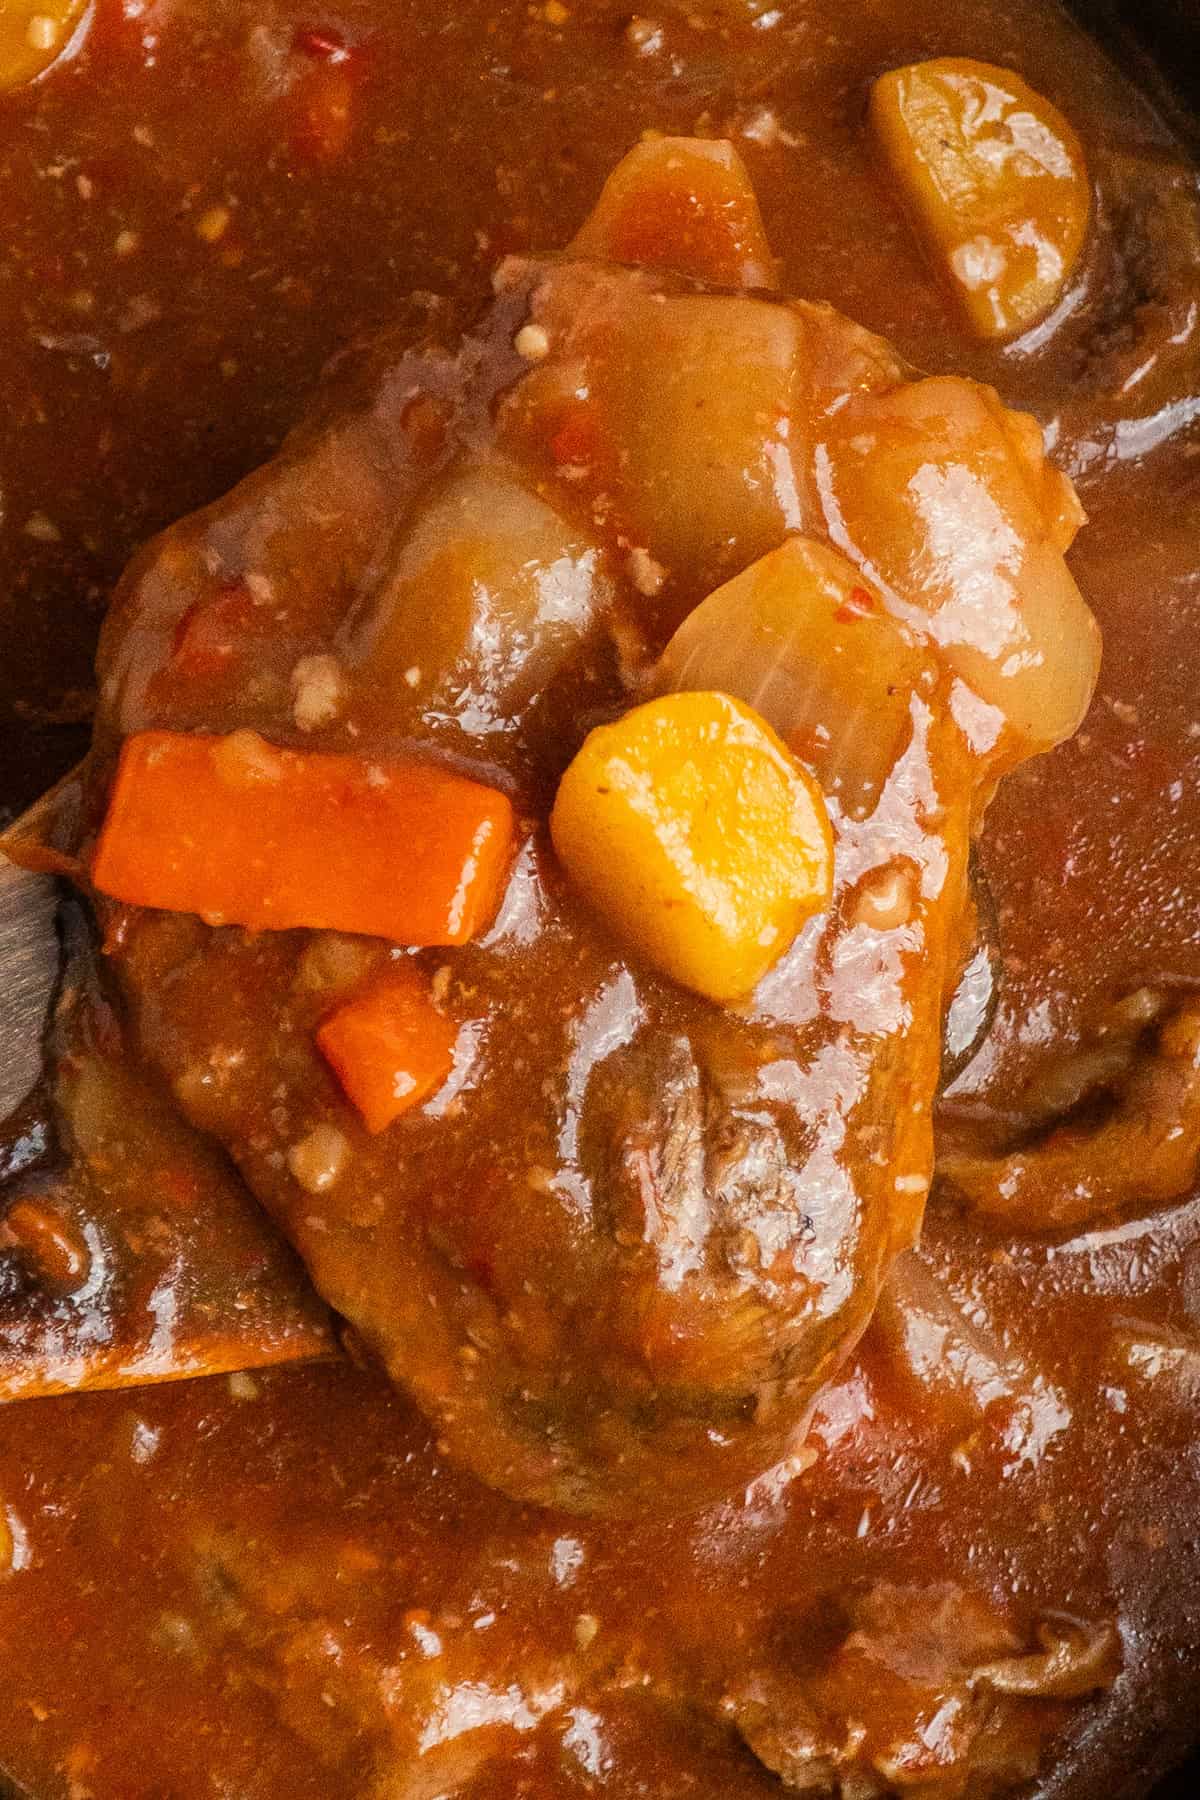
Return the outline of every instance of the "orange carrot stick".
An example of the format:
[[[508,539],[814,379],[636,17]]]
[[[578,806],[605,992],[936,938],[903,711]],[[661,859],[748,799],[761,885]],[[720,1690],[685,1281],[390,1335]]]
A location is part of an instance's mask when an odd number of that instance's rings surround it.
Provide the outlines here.
[[[495,909],[511,847],[514,820],[510,803],[501,792],[423,763],[279,749],[248,730],[222,737],[151,731],[132,736],[124,745],[91,873],[96,889],[123,901],[256,929],[325,928],[376,936],[407,945],[463,944],[487,924]]]
[[[340,1006],[322,1022],[317,1032],[317,1044],[371,1133],[377,1133],[439,1088],[451,1071],[457,1028],[434,1005],[426,982],[418,970],[401,965]]]

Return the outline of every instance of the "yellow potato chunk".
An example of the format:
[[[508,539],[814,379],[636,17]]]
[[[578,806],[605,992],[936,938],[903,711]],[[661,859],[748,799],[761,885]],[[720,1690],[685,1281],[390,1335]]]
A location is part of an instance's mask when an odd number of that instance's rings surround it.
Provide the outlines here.
[[[0,93],[38,78],[72,42],[86,8],[86,0],[4,0],[0,5]]]
[[[615,723],[593,730],[562,778],[550,823],[554,845],[568,874],[621,938],[679,983],[721,1002],[744,997],[791,943],[805,919],[828,904],[832,878],[832,840],[826,807],[814,778],[796,761],[768,725],[747,706],[721,693],[693,692],[668,695],[637,707]]]
[[[1006,337],[1027,329],[1055,305],[1070,279],[1085,239],[1090,209],[1089,181],[1080,141],[1065,118],[1012,71],[968,59],[945,58],[897,69],[876,80],[870,104],[871,125],[926,249],[950,285],[972,329],[983,339]]]

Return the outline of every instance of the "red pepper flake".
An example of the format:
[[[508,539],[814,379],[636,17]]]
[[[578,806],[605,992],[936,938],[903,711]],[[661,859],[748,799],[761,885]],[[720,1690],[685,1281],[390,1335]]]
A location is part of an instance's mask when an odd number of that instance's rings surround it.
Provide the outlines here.
[[[23,1198],[12,1205],[5,1217],[4,1228],[8,1237],[31,1265],[36,1276],[46,1287],[65,1294],[74,1291],[84,1283],[91,1269],[91,1254],[85,1241],[70,1221],[53,1204],[40,1204],[33,1198]]]
[[[868,590],[861,586],[855,586],[835,612],[835,617],[838,621],[847,623],[871,615],[876,609],[875,599]]]
[[[447,436],[447,421],[444,410],[434,398],[427,394],[417,394],[405,403],[400,416],[401,428],[408,438],[411,451],[419,459],[428,460],[440,455],[445,448]]]
[[[294,50],[315,60],[338,64],[347,61],[350,53],[345,41],[337,31],[327,27],[296,28],[293,38]]]
[[[809,766],[814,766],[829,743],[828,733],[822,725],[818,724],[814,726],[803,727],[788,734],[786,740],[787,746],[798,760]]]
[[[581,409],[568,415],[553,436],[550,443],[551,454],[558,465],[586,465],[594,460],[597,447],[595,422],[591,414]]]
[[[202,1202],[201,1184],[196,1172],[181,1163],[176,1166],[162,1165],[157,1172],[157,1180],[152,1182],[152,1189],[167,1206],[176,1211],[190,1211]]]
[[[352,130],[354,90],[351,70],[344,65],[348,58],[328,59],[324,64],[309,71],[297,85],[295,96],[298,107],[298,118],[292,133],[293,148],[300,155],[317,162],[329,162],[340,156],[347,148]]]
[[[252,595],[242,583],[234,583],[213,597],[192,602],[179,620],[173,637],[171,663],[175,671],[183,676],[200,678],[219,674],[231,661],[241,639],[255,620],[257,610]]]

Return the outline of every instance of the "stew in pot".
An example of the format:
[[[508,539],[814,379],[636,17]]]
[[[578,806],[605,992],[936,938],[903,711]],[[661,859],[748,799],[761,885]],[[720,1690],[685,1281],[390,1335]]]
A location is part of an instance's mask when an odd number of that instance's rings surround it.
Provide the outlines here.
[[[65,959],[40,1084],[5,1127],[0,1155],[0,1766],[20,1793],[40,1796],[754,1794],[977,1796],[1142,1792],[1194,1734],[1200,1111],[1195,629],[1200,222],[1194,166],[1153,105],[1046,0],[840,8],[815,0],[624,12],[602,0],[456,7],[97,1],[91,11],[11,6],[0,22],[0,180],[7,205],[0,468],[5,788],[12,813],[59,782],[6,842],[13,859],[60,875]]]

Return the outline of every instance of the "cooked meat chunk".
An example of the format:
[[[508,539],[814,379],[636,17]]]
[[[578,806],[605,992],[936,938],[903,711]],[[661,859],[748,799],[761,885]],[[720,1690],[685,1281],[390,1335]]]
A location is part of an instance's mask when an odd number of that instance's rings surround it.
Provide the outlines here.
[[[878,1800],[915,1791],[931,1800],[988,1800],[1035,1774],[1041,1742],[1061,1723],[1060,1702],[1110,1685],[1120,1666],[1120,1644],[1112,1626],[1052,1621],[1038,1624],[1035,1648],[1024,1649],[1015,1633],[980,1596],[951,1583],[912,1585],[878,1582],[830,1605],[828,1618],[792,1622],[792,1656],[782,1627],[779,1660],[751,1673],[725,1696],[724,1709],[760,1760],[780,1778],[785,1788],[823,1800]],[[871,1692],[870,1724],[863,1723],[863,1693]]]
[[[1013,1232],[1052,1233],[1076,1230],[1132,1207],[1148,1208],[1176,1199],[1190,1189],[1200,1158],[1200,1009],[1185,1001],[1154,1029],[1152,1042],[1117,1048],[1116,1066],[1096,1054],[1086,1066],[1085,1085],[1079,1096],[1081,1111],[1053,1121],[1029,1142],[991,1152],[952,1143],[939,1159],[939,1173],[950,1189],[980,1216]]]
[[[813,1399],[866,1327],[891,1260],[915,1238],[928,1185],[943,1006],[968,948],[967,851],[984,796],[1004,769],[1073,730],[1094,678],[1097,633],[1061,559],[1079,514],[1023,422],[966,381],[908,382],[889,348],[827,308],[702,286],[696,218],[667,206],[651,269],[568,258],[503,265],[494,310],[460,347],[403,354],[386,336],[340,379],[275,462],[149,548],[129,574],[105,633],[95,792],[102,805],[115,749],[125,744],[93,874],[141,1044],[193,1123],[217,1136],[303,1257],[319,1290],[425,1409],[455,1456],[511,1494],[585,1510],[681,1509],[750,1481],[790,1451]],[[738,584],[757,637],[742,669],[685,679],[708,657]],[[929,492],[899,513],[862,473],[867,436]],[[848,686],[838,658],[855,643],[865,733],[888,721],[873,756],[831,726]],[[548,797],[598,720],[609,758],[576,763],[571,843]],[[617,189],[680,179],[669,148],[636,158]],[[365,950],[310,980],[330,926]],[[688,622],[688,655],[659,654],[682,613],[733,576]],[[207,920],[183,941],[154,896]],[[996,527],[965,563],[961,542],[983,511]],[[587,842],[592,802],[602,803],[605,854]],[[808,677],[761,683],[763,660]],[[580,768],[608,770],[589,793]]]

